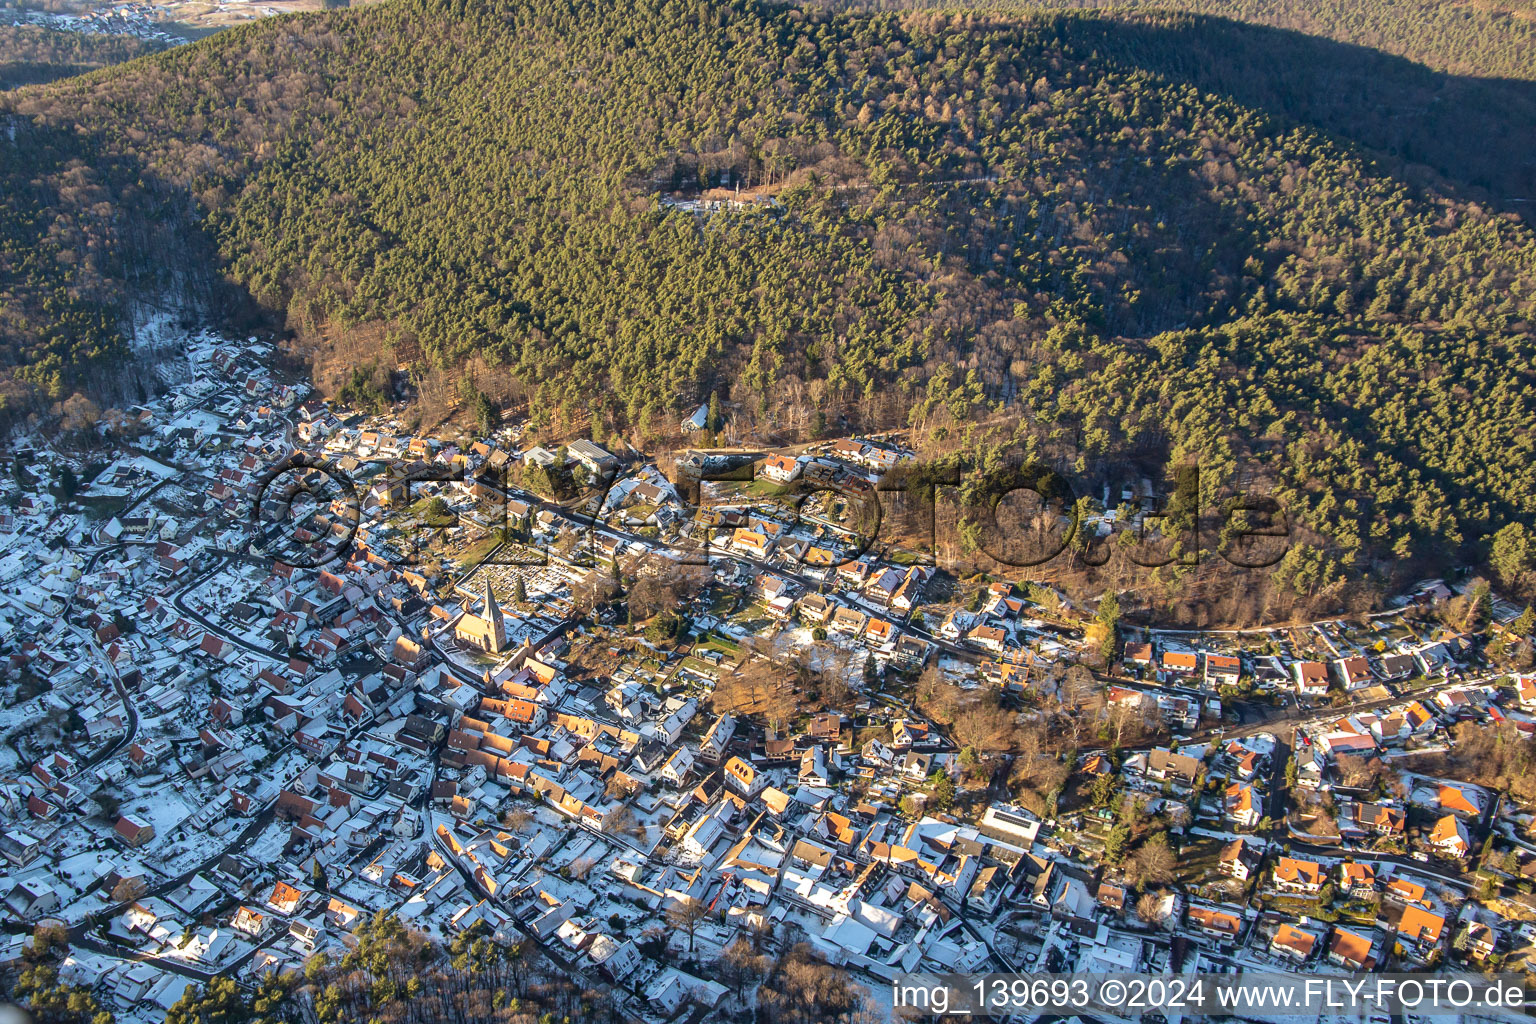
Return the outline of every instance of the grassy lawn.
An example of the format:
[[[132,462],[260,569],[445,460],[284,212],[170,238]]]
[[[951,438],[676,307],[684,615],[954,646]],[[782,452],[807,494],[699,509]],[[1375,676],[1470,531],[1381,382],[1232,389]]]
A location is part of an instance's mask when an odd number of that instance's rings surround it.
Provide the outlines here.
[[[731,617],[731,621],[751,634],[760,633],[773,622],[767,611],[766,606],[760,602],[755,602]]]
[[[86,518],[91,521],[106,521],[119,514],[131,498],[123,496],[77,496],[73,500],[81,509]]]
[[[1269,909],[1282,911],[1298,916],[1303,915],[1321,920],[1328,920],[1325,911],[1318,900],[1292,896],[1272,895],[1264,898],[1265,903]]]
[[[1376,910],[1371,904],[1359,902],[1352,902],[1338,908],[1339,916],[1342,922],[1355,924],[1364,927],[1374,927],[1376,916]]]
[[[711,600],[708,610],[709,614],[717,618],[722,618],[727,616],[736,603],[737,596],[734,592],[724,589],[717,589],[712,592]]]
[[[1224,843],[1220,840],[1207,837],[1196,837],[1180,846],[1178,861],[1178,881],[1189,883],[1215,876],[1218,871],[1219,857]]]
[[[689,655],[679,667],[708,680],[717,679],[721,671],[721,667],[707,661]]]
[[[718,634],[711,634],[707,640],[700,641],[696,646],[708,650],[715,650],[727,655],[735,655],[739,650],[739,645]]]
[[[494,537],[486,537],[472,544],[457,557],[458,562],[463,566],[472,566],[481,563],[499,543]]]
[[[889,744],[893,739],[891,729],[887,726],[873,726],[857,729],[854,738],[854,749],[860,749],[871,740],[878,740],[883,743]]]
[[[425,496],[403,510],[397,517],[404,519],[414,518],[430,528],[447,528],[458,524],[457,516],[450,511],[444,515],[435,517],[430,514],[429,507],[435,496]]]
[[[760,478],[740,489],[744,494],[759,498],[772,498],[781,496],[789,492],[790,488],[786,486],[775,484],[765,478]]]

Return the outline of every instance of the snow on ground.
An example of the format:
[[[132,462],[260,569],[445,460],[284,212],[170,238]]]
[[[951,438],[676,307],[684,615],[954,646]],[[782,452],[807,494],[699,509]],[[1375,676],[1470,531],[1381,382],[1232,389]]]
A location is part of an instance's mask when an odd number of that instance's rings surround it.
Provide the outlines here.
[[[195,810],[173,788],[161,787],[151,792],[143,792],[131,800],[125,799],[120,807],[120,813],[139,823],[153,825],[157,836],[162,839],[170,836]]]
[[[244,855],[250,862],[258,864],[274,863],[281,858],[289,836],[290,828],[288,824],[281,821],[273,821],[262,830],[245,849]]]
[[[1188,831],[1192,835],[1215,839],[1227,843],[1239,838],[1244,839],[1247,843],[1256,845],[1259,849],[1266,849],[1276,844],[1255,835],[1240,835],[1234,832],[1223,831],[1200,826],[1191,826]]]
[[[147,456],[139,455],[128,461],[129,466],[161,479],[166,479],[181,475],[184,471],[179,468],[167,465]]]
[[[189,409],[169,422],[166,429],[172,431],[187,428],[199,430],[208,435],[214,435],[223,425],[223,421],[217,416],[209,412],[199,409]]]

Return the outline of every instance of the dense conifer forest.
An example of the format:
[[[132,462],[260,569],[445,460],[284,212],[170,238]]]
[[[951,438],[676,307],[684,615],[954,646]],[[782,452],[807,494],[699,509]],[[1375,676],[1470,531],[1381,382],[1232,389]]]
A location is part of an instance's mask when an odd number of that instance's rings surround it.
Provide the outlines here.
[[[1536,80],[1536,3],[1531,0],[1479,0],[1470,3],[1453,0],[962,0],[943,6],[1014,10],[1025,13],[1052,10],[1089,10],[1110,16],[1139,11],[1186,12],[1277,28],[1397,55],[1436,70],[1467,76]],[[845,10],[888,10],[937,5],[914,0],[832,0],[828,5]]]
[[[741,1],[394,0],[362,9],[272,19],[110,69],[0,94],[0,352],[6,416],[36,413],[82,389],[124,400],[122,358],[136,304],[180,295],[211,316],[266,317],[358,389],[408,374],[420,393],[483,396],[551,431],[651,438],[714,391],[729,400],[735,427],[794,441],[824,430],[912,426],[943,447],[1021,445],[1091,480],[1117,480],[1140,465],[1199,459],[1210,487],[1262,484],[1317,538],[1282,569],[1300,590],[1418,559],[1483,556],[1498,528],[1536,516],[1532,316],[1536,313],[1536,237],[1521,217],[1535,197],[1528,8],[1424,15],[1433,30],[1379,38],[1405,2],[1361,4],[1324,39],[1292,31],[1283,10],[1222,6],[1263,26],[1187,12],[837,11]],[[705,196],[773,199],[758,210],[694,214],[661,201]]]
[[[124,35],[111,35],[75,32],[30,25],[0,25],[0,90],[50,81],[129,60],[164,49],[163,45]]]

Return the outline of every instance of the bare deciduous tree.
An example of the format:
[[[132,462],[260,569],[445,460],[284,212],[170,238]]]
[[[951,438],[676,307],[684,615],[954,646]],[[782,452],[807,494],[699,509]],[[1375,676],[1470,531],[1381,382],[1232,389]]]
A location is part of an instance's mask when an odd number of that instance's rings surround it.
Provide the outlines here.
[[[667,910],[668,921],[675,927],[687,933],[689,940],[689,950],[691,954],[694,950],[695,936],[697,925],[708,917],[708,908],[703,902],[695,899],[686,898],[675,901]]]

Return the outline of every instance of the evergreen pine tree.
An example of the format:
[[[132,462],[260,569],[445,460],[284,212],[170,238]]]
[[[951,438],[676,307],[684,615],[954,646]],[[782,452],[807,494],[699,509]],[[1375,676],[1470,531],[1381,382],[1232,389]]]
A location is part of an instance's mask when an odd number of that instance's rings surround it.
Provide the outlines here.
[[[706,423],[706,430],[713,434],[719,431],[722,422],[718,394],[712,390],[709,396]]]

